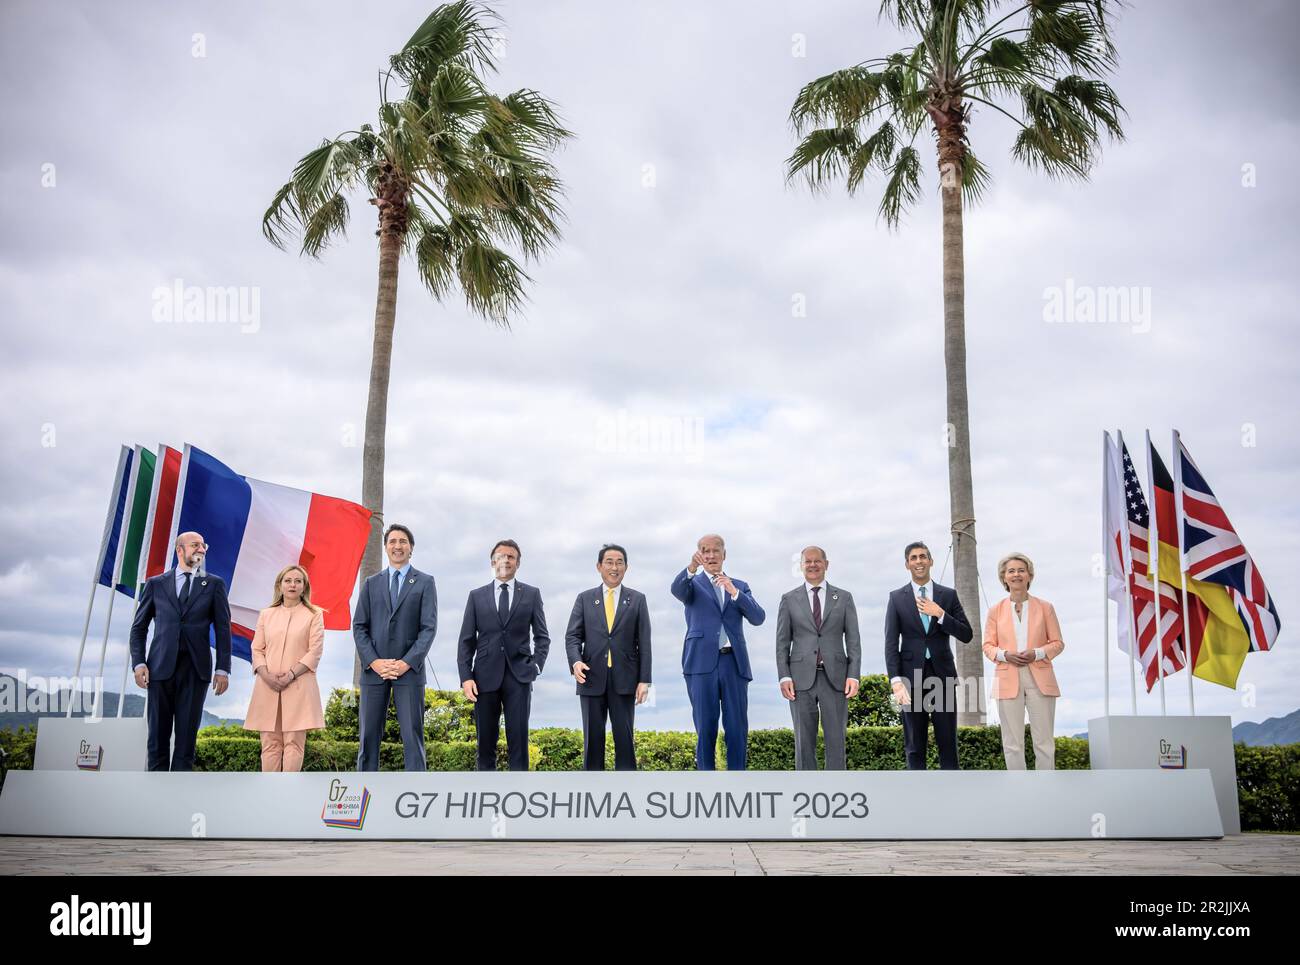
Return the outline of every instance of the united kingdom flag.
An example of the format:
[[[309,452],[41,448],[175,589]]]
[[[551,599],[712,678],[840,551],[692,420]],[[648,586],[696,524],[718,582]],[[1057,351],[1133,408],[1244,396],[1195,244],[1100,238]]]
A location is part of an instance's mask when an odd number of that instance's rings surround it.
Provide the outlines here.
[[[1188,578],[1221,585],[1227,589],[1248,636],[1252,652],[1271,650],[1280,628],[1280,619],[1263,579],[1228,518],[1180,439],[1177,444],[1179,465],[1179,517],[1182,528],[1184,565]]]
[[[1186,666],[1182,635],[1181,605],[1177,594],[1167,583],[1160,582],[1159,614],[1160,646],[1155,645],[1157,634],[1155,584],[1148,574],[1150,547],[1150,517],[1148,504],[1127,447],[1122,445],[1122,472],[1129,529],[1128,535],[1132,567],[1129,578],[1139,657],[1143,667],[1148,693],[1163,674],[1166,678]],[[1157,662],[1158,651],[1162,659]]]

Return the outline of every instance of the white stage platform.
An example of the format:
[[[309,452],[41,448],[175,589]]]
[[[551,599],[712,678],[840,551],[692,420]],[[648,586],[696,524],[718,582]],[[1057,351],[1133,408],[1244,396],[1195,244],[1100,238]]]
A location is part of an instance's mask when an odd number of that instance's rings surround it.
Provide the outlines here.
[[[1040,772],[938,771],[750,772],[304,773],[299,774],[10,771],[0,797],[0,834],[47,836],[314,840],[409,839],[827,840],[1217,838],[1224,832],[1209,770],[1111,770]]]

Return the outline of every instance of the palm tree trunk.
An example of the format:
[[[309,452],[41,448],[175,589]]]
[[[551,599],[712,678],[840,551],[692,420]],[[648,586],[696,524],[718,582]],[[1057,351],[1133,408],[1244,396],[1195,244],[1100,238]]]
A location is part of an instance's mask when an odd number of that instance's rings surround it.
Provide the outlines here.
[[[964,317],[964,266],[962,206],[960,178],[951,166],[943,176],[942,198],[944,333],[948,434],[947,432],[951,523],[956,590],[973,632],[971,643],[957,645],[956,662],[959,679],[958,726],[982,726],[986,720],[983,681],[982,626],[979,592],[971,467]]]
[[[399,266],[402,243],[401,233],[385,222],[389,220],[381,207],[378,287],[374,321],[374,332],[363,450],[362,504],[372,511],[370,536],[367,542],[359,577],[360,583],[383,567],[382,534],[384,527],[384,479],[387,409]],[[353,687],[360,687],[362,670],[360,655],[354,655]]]

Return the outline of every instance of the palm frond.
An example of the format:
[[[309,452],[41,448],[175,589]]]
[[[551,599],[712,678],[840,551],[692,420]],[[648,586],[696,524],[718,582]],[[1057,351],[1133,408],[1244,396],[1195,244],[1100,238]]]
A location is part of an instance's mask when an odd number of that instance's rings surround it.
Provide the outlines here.
[[[902,213],[919,199],[921,193],[919,176],[921,163],[919,154],[913,146],[907,145],[900,150],[895,160],[889,169],[889,176],[882,197],[879,213],[890,228],[896,228],[900,225]]]
[[[815,129],[804,137],[786,163],[788,181],[802,174],[814,190],[821,189],[842,172],[846,170],[859,146],[858,136],[852,128],[845,127]]]

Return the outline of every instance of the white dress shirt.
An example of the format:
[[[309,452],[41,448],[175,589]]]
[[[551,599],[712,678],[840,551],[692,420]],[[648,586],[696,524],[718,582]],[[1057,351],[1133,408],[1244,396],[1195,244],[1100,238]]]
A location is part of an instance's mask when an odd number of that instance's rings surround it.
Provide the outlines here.
[[[1012,619],[1017,643],[1016,652],[1026,652],[1028,648],[1028,630],[1031,600],[1026,599],[1021,609],[1021,614],[1017,614],[1014,600],[1010,602]],[[1044,648],[1034,648],[1035,660],[1046,660]],[[999,648],[997,652],[997,661],[1006,662],[1006,648]]]
[[[934,600],[934,585],[932,580],[928,580],[925,584],[917,585],[913,579],[909,584],[914,596],[914,599],[918,600],[922,597],[920,591],[924,587],[926,591],[926,597],[933,602]],[[890,684],[905,680],[902,676],[891,678]],[[925,615],[918,613],[918,616],[922,618],[923,627]],[[936,619],[942,625],[943,616]],[[933,620],[937,618],[930,617],[929,619]]]
[[[513,609],[513,598],[515,590],[515,578],[511,578],[509,581],[504,582],[499,579],[494,578],[493,583],[493,595],[494,605],[499,607],[500,591],[500,587],[504,584],[507,588],[507,597],[508,609]]]
[[[175,582],[178,599],[184,587],[184,574],[189,572],[191,585],[202,577],[197,570],[186,570],[178,565],[175,569]],[[228,673],[224,670],[214,669],[214,674],[219,676],[228,677]],[[141,667],[147,666],[147,663],[143,662],[135,665],[132,669],[133,671],[137,670]],[[192,585],[190,590],[191,594],[196,593],[196,588]]]
[[[824,580],[818,587],[821,598],[821,611],[824,619],[827,607],[826,591],[828,587]],[[813,592],[814,586],[805,580],[804,588],[809,603],[810,611],[813,611],[813,604],[814,596]],[[788,675],[780,678],[780,684],[793,679]]]

